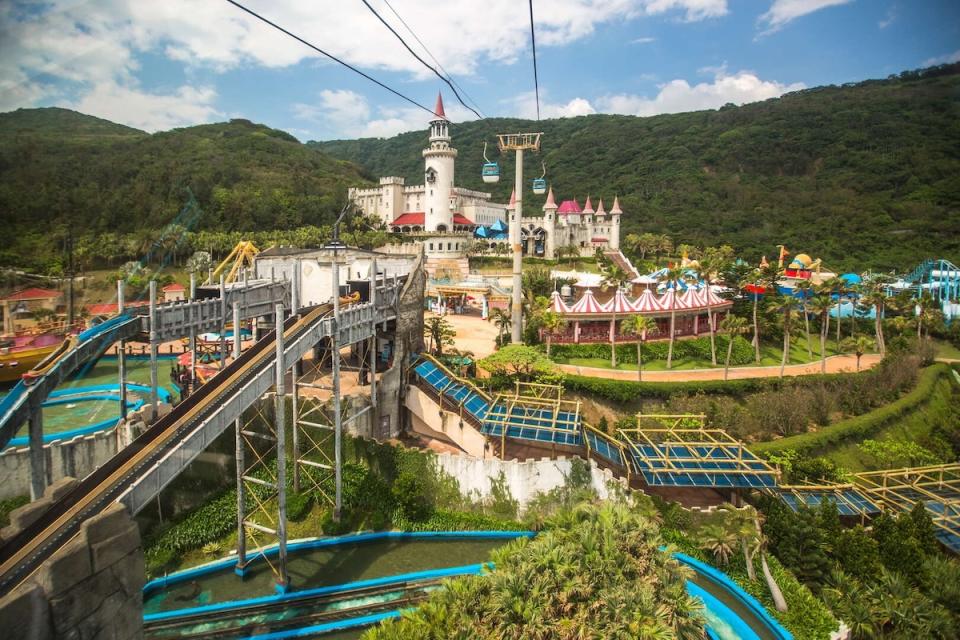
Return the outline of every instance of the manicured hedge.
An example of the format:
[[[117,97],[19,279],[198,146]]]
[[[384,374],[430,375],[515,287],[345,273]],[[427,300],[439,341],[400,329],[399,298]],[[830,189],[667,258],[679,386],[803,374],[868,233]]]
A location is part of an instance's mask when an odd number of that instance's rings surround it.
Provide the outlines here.
[[[830,381],[836,378],[853,375],[862,376],[870,373],[866,371],[855,374],[844,373],[836,374],[813,375],[780,379],[775,377],[737,379],[725,381],[721,380],[678,382],[642,382],[566,374],[564,381],[565,390],[583,392],[608,400],[620,403],[632,401],[640,397],[666,400],[675,395],[691,395],[700,394],[739,397],[763,391],[778,389],[786,385],[814,385]]]
[[[930,399],[941,377],[950,371],[949,365],[935,364],[923,370],[919,381],[914,389],[897,400],[870,412],[838,422],[819,431],[807,433],[767,442],[752,444],[750,449],[758,453],[770,454],[793,450],[806,454],[817,454],[825,450],[853,440],[861,440],[869,437],[891,422],[915,410]]]
[[[551,358],[558,363],[564,363],[572,358],[583,358],[610,359],[610,345],[606,343],[554,345],[551,350]],[[674,341],[673,359],[682,359],[686,358],[707,360],[711,358],[709,335],[695,339]],[[731,365],[739,365],[748,364],[754,361],[754,351],[749,341],[740,336],[734,336],[734,347],[731,358]],[[642,348],[644,361],[666,360],[670,342],[663,341],[645,343]],[[635,364],[637,360],[636,343],[617,344],[617,362]],[[725,362],[728,340],[727,336],[717,335],[716,342],[718,363]]]

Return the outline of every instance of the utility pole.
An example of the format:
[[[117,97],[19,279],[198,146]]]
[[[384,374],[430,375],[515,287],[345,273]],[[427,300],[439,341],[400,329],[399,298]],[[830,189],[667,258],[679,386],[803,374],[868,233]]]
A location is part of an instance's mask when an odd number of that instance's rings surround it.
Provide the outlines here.
[[[515,193],[516,201],[510,222],[509,235],[513,251],[513,286],[511,306],[511,343],[516,344],[522,343],[522,255],[521,232],[523,188],[523,150],[539,151],[541,133],[498,134],[498,146],[501,152],[516,151],[515,184]]]

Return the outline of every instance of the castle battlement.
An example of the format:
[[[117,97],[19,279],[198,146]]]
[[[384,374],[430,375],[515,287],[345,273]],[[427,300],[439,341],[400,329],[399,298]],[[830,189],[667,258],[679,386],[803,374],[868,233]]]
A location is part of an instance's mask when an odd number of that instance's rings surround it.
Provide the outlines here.
[[[389,184],[398,185],[403,185],[406,179],[402,177],[390,176],[385,177],[381,177],[378,182],[382,185],[391,185]]]

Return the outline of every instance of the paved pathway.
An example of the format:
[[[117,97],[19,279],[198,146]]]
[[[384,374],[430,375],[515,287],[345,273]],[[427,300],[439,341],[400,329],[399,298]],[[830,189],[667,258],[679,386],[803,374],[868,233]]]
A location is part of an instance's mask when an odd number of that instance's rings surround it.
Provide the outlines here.
[[[723,380],[724,372],[721,366],[717,369],[700,369],[643,371],[643,382],[671,382],[717,380]],[[637,381],[637,372],[633,371],[571,365],[557,365],[560,369],[566,372],[586,376],[622,380]],[[730,367],[729,379],[739,379],[763,377],[778,377],[780,373],[780,365],[766,366]],[[856,370],[856,357],[852,355],[838,355],[827,358],[826,369],[827,373],[851,372]],[[817,361],[812,363],[789,365],[785,368],[785,376],[792,376],[816,374],[821,373],[821,362]],[[861,358],[861,369],[867,369],[876,365],[882,358],[877,354],[867,354]]]

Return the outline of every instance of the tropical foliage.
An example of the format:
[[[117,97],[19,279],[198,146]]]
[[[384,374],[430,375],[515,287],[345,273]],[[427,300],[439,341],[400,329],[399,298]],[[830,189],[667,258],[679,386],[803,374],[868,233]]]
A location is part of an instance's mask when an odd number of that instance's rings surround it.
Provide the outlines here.
[[[661,543],[656,523],[621,504],[584,505],[553,515],[545,529],[532,540],[521,539],[493,552],[492,559],[497,568],[488,575],[453,579],[416,609],[367,632],[365,640],[471,639],[572,638],[670,638],[698,640],[704,636],[700,602],[687,595],[684,583],[690,572],[658,548]]]

